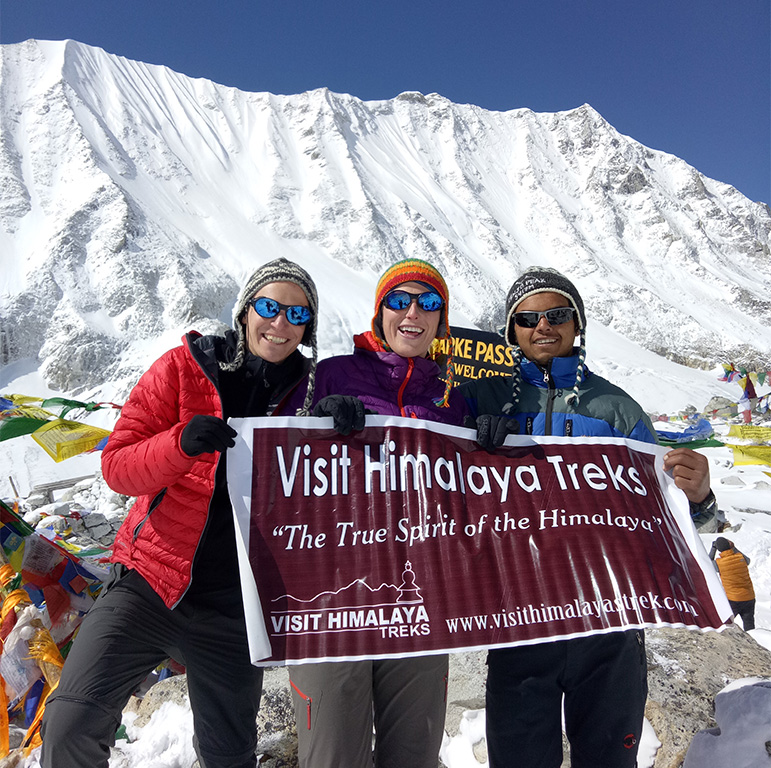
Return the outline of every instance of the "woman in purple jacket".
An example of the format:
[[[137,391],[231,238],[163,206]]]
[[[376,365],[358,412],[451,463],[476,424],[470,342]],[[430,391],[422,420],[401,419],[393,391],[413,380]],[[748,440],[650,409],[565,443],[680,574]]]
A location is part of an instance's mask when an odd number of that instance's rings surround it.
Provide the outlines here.
[[[444,729],[448,658],[446,654],[394,659],[314,663],[289,667],[296,713],[301,768],[373,768],[372,732],[375,728],[374,764],[376,768],[436,768]],[[465,400],[453,391],[448,361],[447,382],[440,380],[440,367],[426,356],[434,339],[449,337],[447,286],[438,271],[426,262],[410,258],[391,266],[378,281],[372,330],[354,337],[354,354],[321,360],[315,373],[314,416],[334,416],[336,429],[344,435],[364,427],[364,411],[462,425],[466,414]],[[284,412],[293,413],[290,402]]]

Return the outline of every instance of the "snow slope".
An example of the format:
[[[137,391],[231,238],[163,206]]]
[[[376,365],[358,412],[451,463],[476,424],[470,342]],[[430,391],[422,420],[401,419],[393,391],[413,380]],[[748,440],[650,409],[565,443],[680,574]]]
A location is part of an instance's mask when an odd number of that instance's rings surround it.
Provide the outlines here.
[[[314,275],[321,293],[321,354],[348,351],[351,333],[368,325],[372,290],[382,269],[406,255],[424,258],[440,267],[452,288],[452,324],[494,329],[501,324],[505,291],[524,266],[540,263],[560,268],[576,280],[594,324],[589,334],[595,369],[613,369],[623,385],[637,378],[663,380],[662,402],[642,404],[661,411],[685,406],[692,391],[702,397],[722,391],[713,378],[666,361],[712,370],[721,361],[766,364],[771,350],[771,211],[727,185],[705,177],[678,158],[649,149],[619,133],[588,105],[557,114],[538,114],[524,108],[499,113],[453,103],[436,94],[405,93],[389,101],[366,102],[323,89],[290,96],[244,92],[116,56],[73,41],[31,41],[2,47],[0,95],[0,355],[3,364],[33,360],[51,389],[72,392],[115,390],[124,395],[161,348],[171,346],[190,326],[206,332],[228,321],[238,286],[254,267],[278,255],[297,260]]]

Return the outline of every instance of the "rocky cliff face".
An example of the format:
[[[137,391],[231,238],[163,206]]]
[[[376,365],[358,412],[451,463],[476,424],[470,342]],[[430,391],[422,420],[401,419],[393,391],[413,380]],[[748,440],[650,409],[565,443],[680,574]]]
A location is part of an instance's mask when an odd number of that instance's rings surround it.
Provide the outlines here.
[[[67,391],[95,388],[108,379],[132,383],[161,347],[171,346],[189,326],[205,332],[228,322],[239,283],[259,264],[280,255],[299,261],[314,274],[322,293],[322,353],[347,352],[351,330],[360,330],[371,315],[370,298],[378,274],[396,259],[411,256],[427,259],[444,271],[453,290],[453,322],[491,329],[500,325],[505,289],[524,266],[552,264],[575,278],[594,320],[637,346],[684,364],[705,367],[722,360],[767,361],[771,340],[771,210],[706,177],[676,157],[649,149],[619,133],[588,105],[560,114],[537,114],[524,108],[502,113],[452,103],[437,94],[404,93],[390,101],[366,102],[322,89],[292,96],[243,92],[115,56],[72,41],[53,43],[29,41],[2,47],[0,95],[0,360],[5,364],[24,358],[36,358],[50,386]]]

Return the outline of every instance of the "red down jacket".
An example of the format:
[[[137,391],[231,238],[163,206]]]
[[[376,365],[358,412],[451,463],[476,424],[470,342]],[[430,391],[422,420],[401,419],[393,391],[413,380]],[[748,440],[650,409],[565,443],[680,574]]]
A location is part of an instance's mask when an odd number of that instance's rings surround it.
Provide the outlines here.
[[[102,454],[103,477],[112,490],[137,498],[115,538],[112,560],[139,572],[171,609],[180,601],[191,582],[194,559],[205,529],[215,485],[215,479],[220,453],[206,453],[192,458],[182,451],[178,442],[183,429],[195,414],[223,416],[221,397],[215,384],[219,380],[218,358],[230,359],[227,337],[205,336],[192,332],[183,337],[183,345],[167,352],[152,365],[132,390]],[[271,394],[272,401],[261,415],[268,415],[307,372],[311,361],[294,351],[301,361]]]
[[[186,336],[184,345],[168,351],[151,366],[133,389],[102,453],[102,468],[105,481],[114,491],[138,498],[116,536],[112,560],[137,570],[171,608],[179,601],[190,582],[193,557],[205,526],[219,454],[211,453],[189,458],[180,448],[179,440],[182,430],[195,414],[223,415],[218,392],[188,349],[192,337]]]

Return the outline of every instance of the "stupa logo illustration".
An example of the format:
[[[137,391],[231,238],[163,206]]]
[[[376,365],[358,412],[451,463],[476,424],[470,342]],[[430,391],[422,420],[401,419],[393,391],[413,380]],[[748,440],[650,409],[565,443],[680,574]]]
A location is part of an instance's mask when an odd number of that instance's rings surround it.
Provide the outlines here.
[[[269,614],[274,635],[348,631],[376,630],[380,632],[391,626],[406,626],[419,624],[427,628],[429,618],[412,563],[408,559],[399,579],[393,583],[384,583],[376,588],[368,584],[365,577],[361,577],[338,589],[321,592],[307,599],[288,594],[277,597],[272,602],[282,606]]]
[[[419,588],[415,582],[415,574],[412,568],[410,561],[405,562],[405,568],[402,574],[402,583],[399,588],[399,596],[397,600],[398,603],[422,603],[423,601]]]

